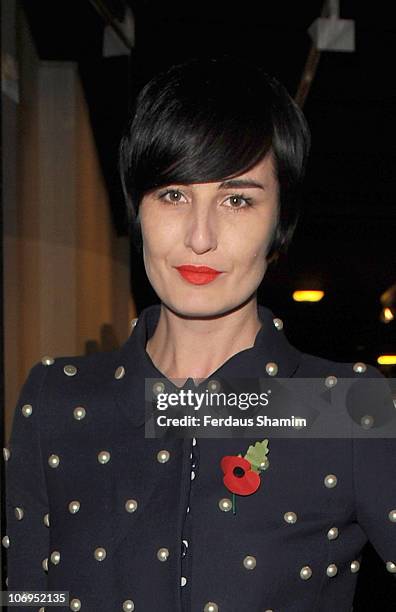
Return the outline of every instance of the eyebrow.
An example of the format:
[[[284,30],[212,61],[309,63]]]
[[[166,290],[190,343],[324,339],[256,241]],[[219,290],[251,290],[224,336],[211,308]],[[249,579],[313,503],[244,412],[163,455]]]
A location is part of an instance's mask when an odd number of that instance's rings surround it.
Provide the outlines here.
[[[218,189],[222,189],[231,187],[232,188],[257,188],[265,190],[265,186],[260,183],[251,179],[230,179],[223,182],[219,185]]]

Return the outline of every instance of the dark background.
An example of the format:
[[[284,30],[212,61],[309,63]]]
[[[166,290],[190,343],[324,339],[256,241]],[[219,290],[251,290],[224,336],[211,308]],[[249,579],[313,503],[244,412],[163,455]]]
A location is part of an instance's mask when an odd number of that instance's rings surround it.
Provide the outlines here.
[[[289,340],[301,350],[339,361],[362,361],[376,365],[376,356],[396,349],[396,321],[386,325],[380,321],[380,295],[396,282],[395,130],[396,90],[394,63],[396,56],[396,23],[392,17],[393,5],[388,2],[365,3],[340,0],[340,18],[355,19],[356,49],[354,53],[322,52],[316,75],[303,109],[312,132],[312,147],[304,188],[304,208],[289,254],[268,270],[259,293],[259,300],[287,322],[285,332]],[[104,176],[109,192],[113,223],[119,235],[127,234],[126,214],[117,172],[117,148],[130,105],[142,85],[159,70],[192,57],[231,53],[260,63],[295,95],[311,44],[307,29],[321,13],[322,2],[316,0],[230,3],[223,0],[191,2],[128,1],[135,15],[136,41],[130,56],[102,58],[103,21],[94,2],[62,0],[22,1],[41,60],[78,61]],[[369,544],[365,549],[354,607],[355,612],[396,610],[396,586],[394,577],[384,570],[383,563]],[[148,283],[138,254],[131,250],[131,288],[138,311],[157,300]],[[291,297],[292,291],[299,288],[316,288],[325,290],[325,297],[317,304],[296,304]],[[107,0],[104,4],[114,17],[122,19],[127,1]],[[239,95],[237,79],[225,95]],[[394,376],[396,370],[389,368],[383,373]]]

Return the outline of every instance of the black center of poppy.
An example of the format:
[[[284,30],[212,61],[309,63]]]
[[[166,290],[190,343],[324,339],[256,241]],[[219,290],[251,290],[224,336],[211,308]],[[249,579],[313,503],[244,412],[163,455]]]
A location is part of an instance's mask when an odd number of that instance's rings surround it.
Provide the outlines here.
[[[244,476],[245,472],[245,470],[241,467],[238,466],[233,469],[233,473],[236,477],[240,478]]]

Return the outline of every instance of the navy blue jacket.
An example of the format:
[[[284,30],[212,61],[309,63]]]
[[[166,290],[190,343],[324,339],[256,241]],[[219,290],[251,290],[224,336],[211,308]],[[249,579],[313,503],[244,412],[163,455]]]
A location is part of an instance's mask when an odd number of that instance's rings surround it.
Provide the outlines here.
[[[82,356],[47,358],[33,366],[20,393],[9,443],[5,450],[7,493],[7,534],[2,540],[8,554],[8,590],[68,590],[71,604],[55,609],[89,612],[169,612],[350,612],[364,543],[370,540],[389,571],[396,576],[396,444],[394,439],[270,439],[270,466],[262,475],[262,484],[253,495],[238,497],[236,514],[231,508],[231,493],[224,485],[220,462],[223,456],[243,454],[252,441],[246,439],[145,438],[145,378],[164,379],[144,349],[158,322],[160,305],[145,308],[121,349]],[[258,306],[262,325],[253,346],[234,355],[209,377],[285,377],[383,377],[375,367],[363,364],[339,363],[301,352],[288,342],[281,322],[267,307]],[[50,610],[46,606],[11,610]]]

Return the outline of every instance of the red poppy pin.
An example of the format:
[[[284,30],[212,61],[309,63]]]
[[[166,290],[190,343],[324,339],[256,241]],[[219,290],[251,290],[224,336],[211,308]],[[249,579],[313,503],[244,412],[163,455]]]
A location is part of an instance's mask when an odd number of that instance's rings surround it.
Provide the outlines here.
[[[269,467],[269,461],[266,455],[269,453],[268,445],[268,438],[260,442],[256,442],[254,446],[250,445],[244,457],[240,454],[236,456],[226,456],[221,459],[221,468],[224,474],[223,479],[224,484],[233,495],[232,502],[233,514],[236,514],[236,495],[246,496],[255,493],[258,489],[261,483],[260,473]]]

